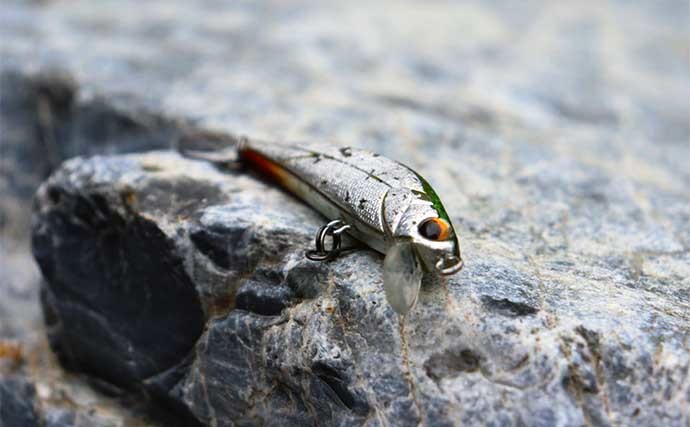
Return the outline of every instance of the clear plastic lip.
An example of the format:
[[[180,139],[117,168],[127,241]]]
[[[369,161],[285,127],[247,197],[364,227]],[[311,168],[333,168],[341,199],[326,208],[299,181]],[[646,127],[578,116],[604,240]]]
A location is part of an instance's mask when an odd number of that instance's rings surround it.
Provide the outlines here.
[[[445,276],[447,275],[451,275],[458,272],[462,269],[464,265],[464,261],[460,258],[454,255],[448,255],[439,259],[435,266],[438,273]]]

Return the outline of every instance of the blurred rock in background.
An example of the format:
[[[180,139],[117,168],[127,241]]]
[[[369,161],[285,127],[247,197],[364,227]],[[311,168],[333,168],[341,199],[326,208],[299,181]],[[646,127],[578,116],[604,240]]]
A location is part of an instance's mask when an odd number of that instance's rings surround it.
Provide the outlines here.
[[[0,425],[102,425],[239,424],[442,425],[687,425],[690,421],[690,194],[690,88],[687,2],[482,3],[318,2],[18,2],[5,1],[0,10]],[[228,173],[160,151],[126,156],[86,157],[167,148],[186,138],[205,144],[209,132],[222,137],[237,134],[276,140],[307,140],[363,147],[403,161],[424,174],[441,195],[461,236],[467,268],[446,283],[427,283],[403,331],[383,300],[379,256],[366,250],[323,266],[301,258],[321,218],[303,205],[250,176]],[[46,278],[44,283],[30,251],[33,193],[65,159],[75,156],[43,186],[35,202],[34,252]]]

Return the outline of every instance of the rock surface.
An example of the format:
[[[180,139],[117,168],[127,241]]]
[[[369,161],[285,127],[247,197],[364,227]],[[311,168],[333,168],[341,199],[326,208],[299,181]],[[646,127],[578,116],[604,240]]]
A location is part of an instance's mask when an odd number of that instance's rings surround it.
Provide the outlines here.
[[[552,2],[451,4],[348,3],[326,6],[322,2],[221,4],[214,2],[57,2],[3,3],[0,12],[0,72],[0,420],[6,424],[83,425],[171,424],[171,419],[210,425],[315,423],[349,425],[486,425],[688,425],[690,409],[690,195],[690,110],[687,2],[557,4]],[[403,329],[383,299],[380,256],[364,250],[323,266],[303,260],[303,251],[323,219],[288,196],[247,175],[225,172],[163,152],[71,160],[50,178],[37,195],[33,251],[43,270],[45,329],[38,302],[39,276],[29,251],[29,210],[34,189],[67,157],[167,148],[183,137],[204,144],[207,130],[223,136],[239,133],[276,140],[323,140],[364,147],[406,162],[425,175],[439,191],[463,239],[467,269],[446,283],[426,283],[416,308]],[[133,404],[143,394],[155,401],[156,414]],[[47,352],[46,331],[63,367]]]
[[[666,280],[663,293],[646,290],[634,282],[625,263],[614,270],[598,256],[576,262],[549,255],[504,253],[467,244],[469,263],[463,273],[445,283],[429,280],[404,326],[386,303],[382,287],[381,257],[372,251],[356,252],[325,265],[308,261],[302,256],[322,218],[289,197],[246,174],[229,173],[164,152],[70,160],[39,189],[33,251],[47,281],[45,303],[50,340],[65,364],[126,388],[142,388],[187,410],[205,425],[246,425],[363,424],[428,425],[500,423],[509,421],[528,425],[643,424],[684,425],[688,415],[688,321],[684,303],[688,290],[683,280]],[[688,254],[673,250],[682,261]],[[688,268],[680,261],[674,268]]]

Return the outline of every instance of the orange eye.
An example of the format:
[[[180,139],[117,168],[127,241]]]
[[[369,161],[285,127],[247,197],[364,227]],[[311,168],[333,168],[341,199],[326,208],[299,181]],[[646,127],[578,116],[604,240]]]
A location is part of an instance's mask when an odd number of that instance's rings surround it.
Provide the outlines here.
[[[449,235],[450,228],[448,223],[444,220],[440,218],[428,218],[421,223],[418,228],[420,234],[424,237],[430,240],[439,241],[447,239]]]

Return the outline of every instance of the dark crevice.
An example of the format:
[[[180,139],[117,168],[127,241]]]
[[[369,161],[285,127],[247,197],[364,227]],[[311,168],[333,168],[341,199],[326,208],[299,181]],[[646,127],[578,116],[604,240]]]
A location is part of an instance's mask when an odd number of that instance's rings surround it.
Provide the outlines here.
[[[537,313],[540,310],[525,303],[512,301],[506,298],[499,299],[484,295],[481,298],[482,303],[487,310],[509,317],[515,317],[532,315]]]
[[[441,352],[432,354],[425,362],[424,366],[427,376],[436,381],[440,381],[441,379],[453,377],[465,372],[469,373],[479,371],[482,358],[476,353],[470,349],[466,348],[451,348]]]
[[[206,256],[218,267],[226,270],[231,268],[231,257],[228,248],[228,236],[223,234],[215,233],[205,228],[199,227],[198,229],[194,230],[190,233],[190,238],[195,247],[203,254]]]
[[[332,399],[358,415],[366,415],[369,411],[369,405],[363,398],[349,388],[347,382],[339,372],[324,363],[318,362],[312,365],[312,371],[328,388],[333,393],[329,393]]]
[[[242,284],[235,295],[236,307],[253,313],[265,316],[276,316],[281,314],[282,310],[291,305],[295,299],[293,290],[284,282],[282,273],[274,270],[260,268],[251,274]]]

